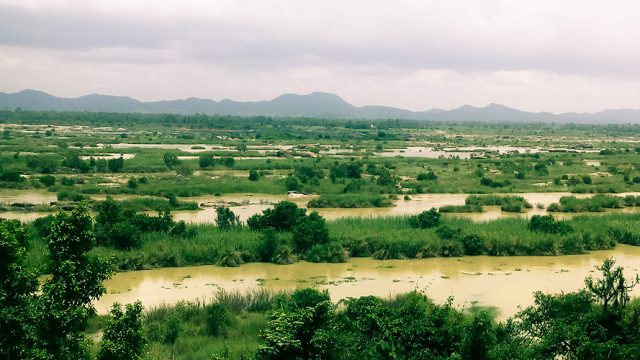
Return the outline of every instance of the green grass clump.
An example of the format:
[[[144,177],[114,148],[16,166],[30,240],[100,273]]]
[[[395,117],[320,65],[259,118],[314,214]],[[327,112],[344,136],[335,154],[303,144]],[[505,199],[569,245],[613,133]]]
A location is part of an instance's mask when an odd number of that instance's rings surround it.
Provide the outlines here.
[[[383,207],[388,207],[393,206],[393,202],[387,197],[380,195],[354,194],[324,194],[316,198],[309,201],[308,206],[310,208],[360,208]]]
[[[444,213],[472,213],[483,212],[482,206],[477,204],[466,204],[464,205],[446,205],[439,208],[439,212]]]
[[[560,199],[559,203],[553,203],[548,206],[548,211],[553,212],[601,212],[606,210],[604,209],[613,209],[622,208],[627,204],[635,205],[637,203],[636,199],[630,199],[626,200],[617,196],[599,194],[588,198],[579,199],[573,196],[565,196]]]
[[[472,195],[465,199],[465,205],[488,206],[501,206],[501,210],[507,212],[520,212],[524,209],[529,209],[533,207],[527,200],[519,196],[508,196],[486,195]]]

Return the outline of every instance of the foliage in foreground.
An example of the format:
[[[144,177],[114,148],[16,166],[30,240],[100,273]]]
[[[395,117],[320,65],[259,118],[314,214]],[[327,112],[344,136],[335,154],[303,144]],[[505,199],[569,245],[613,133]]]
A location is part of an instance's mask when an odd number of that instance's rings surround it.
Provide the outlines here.
[[[4,281],[0,290],[0,321],[3,329],[13,329],[0,332],[0,352],[3,358],[10,359],[32,358],[43,359],[71,359],[86,358],[89,353],[85,343],[83,333],[88,321],[96,312],[91,302],[99,297],[106,291],[102,283],[111,276],[112,271],[109,263],[105,259],[90,257],[86,254],[94,245],[93,222],[85,206],[80,206],[69,214],[61,212],[53,219],[48,237],[49,256],[51,264],[51,275],[38,290],[37,274],[26,271],[21,265],[24,260],[25,238],[20,227],[13,222],[7,221],[0,223],[1,260],[3,269],[12,270],[2,273],[12,277]]]
[[[629,292],[638,280],[624,278],[622,269],[614,267],[614,260],[608,259],[599,268],[601,276],[585,279],[585,289],[570,293],[551,294],[535,293],[535,304],[523,310],[505,322],[496,323],[491,309],[472,308],[462,311],[452,306],[452,298],[443,304],[435,304],[421,293],[412,292],[387,299],[370,296],[344,299],[336,304],[331,302],[327,292],[308,288],[299,289],[291,293],[270,293],[264,290],[244,295],[220,292],[211,304],[185,303],[151,310],[146,319],[146,329],[152,334],[169,331],[174,315],[182,321],[175,342],[167,342],[163,336],[154,335],[150,347],[167,354],[163,358],[194,359],[205,358],[280,359],[521,359],[632,359],[640,356],[640,302],[629,300]],[[195,337],[201,347],[185,348],[187,338]],[[242,333],[250,323],[255,331]],[[200,352],[202,348],[218,350],[207,353]]]

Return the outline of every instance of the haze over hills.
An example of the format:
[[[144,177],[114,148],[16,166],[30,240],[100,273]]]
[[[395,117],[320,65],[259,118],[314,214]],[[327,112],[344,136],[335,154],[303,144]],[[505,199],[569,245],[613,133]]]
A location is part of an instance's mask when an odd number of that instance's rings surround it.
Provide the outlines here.
[[[226,99],[218,102],[208,99],[192,98],[164,101],[144,102],[128,97],[93,94],[74,98],[61,98],[37,90],[25,90],[15,93],[0,92],[0,109],[8,109],[68,111],[160,113],[240,115],[244,116],[261,115],[279,117],[313,117],[367,119],[399,119],[445,121],[518,122],[564,122],[587,123],[640,123],[640,109],[628,109],[606,110],[595,113],[572,113],[554,114],[546,112],[526,112],[498,104],[490,104],[481,108],[467,105],[451,110],[435,109],[417,112],[392,107],[372,105],[358,107],[350,104],[335,94],[316,92],[307,95],[285,94],[268,101],[248,102],[240,102]]]

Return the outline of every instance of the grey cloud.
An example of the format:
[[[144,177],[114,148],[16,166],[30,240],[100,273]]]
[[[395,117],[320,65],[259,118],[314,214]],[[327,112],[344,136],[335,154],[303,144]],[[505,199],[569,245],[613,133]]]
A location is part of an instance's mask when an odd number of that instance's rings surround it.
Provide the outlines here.
[[[385,21],[385,14],[360,15],[357,8],[336,10],[339,17],[324,13],[315,18],[303,15],[299,19],[273,14],[257,18],[248,12],[246,17],[223,14],[207,18],[198,16],[154,17],[135,12],[109,13],[87,10],[33,9],[2,4],[0,11],[0,45],[92,52],[98,49],[116,48],[112,57],[106,49],[100,53],[107,59],[116,58],[126,62],[196,61],[206,63],[267,69],[326,64],[363,65],[383,65],[404,70],[427,69],[451,69],[457,71],[535,70],[574,75],[603,76],[640,76],[640,55],[634,51],[629,54],[628,44],[619,44],[621,49],[604,49],[600,52],[579,51],[581,47],[599,47],[607,41],[595,41],[591,44],[577,44],[562,32],[564,25],[541,25],[539,43],[526,44],[527,38],[536,36],[535,31],[526,27],[509,29],[510,22],[494,20],[493,15],[476,14],[477,22],[470,21],[466,30],[460,23],[470,15],[459,15],[463,20],[438,19],[438,14],[425,14],[424,24],[417,22],[415,13],[403,24],[397,14]],[[136,49],[156,49],[158,55],[151,58],[136,56]],[[124,54],[121,48],[131,48],[131,54]],[[577,32],[594,30],[576,28]],[[516,39],[522,31],[522,42]],[[589,37],[581,34],[578,41]]]

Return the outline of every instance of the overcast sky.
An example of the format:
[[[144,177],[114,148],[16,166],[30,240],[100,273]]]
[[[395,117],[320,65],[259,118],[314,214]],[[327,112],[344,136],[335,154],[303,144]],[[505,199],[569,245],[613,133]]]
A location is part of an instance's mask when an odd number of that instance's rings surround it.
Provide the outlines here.
[[[242,100],[267,100],[284,93],[332,92],[355,105],[380,104],[416,110],[457,107],[466,104],[484,106],[493,102],[531,111],[597,111],[607,108],[640,108],[640,1],[508,0],[429,1],[317,0],[205,0],[201,1],[125,0],[93,1],[81,0],[0,0],[0,91],[15,92],[29,87],[67,98],[93,93],[131,96],[144,101],[193,97]]]

